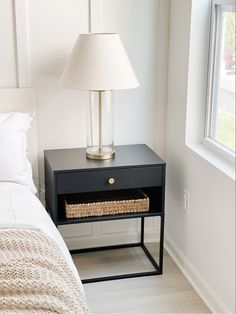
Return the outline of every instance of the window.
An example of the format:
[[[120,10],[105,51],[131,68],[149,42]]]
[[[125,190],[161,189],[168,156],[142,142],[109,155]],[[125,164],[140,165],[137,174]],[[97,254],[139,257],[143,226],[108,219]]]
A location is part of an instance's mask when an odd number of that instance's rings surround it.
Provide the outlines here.
[[[205,127],[205,138],[206,142],[222,152],[232,157],[235,157],[235,2],[231,0],[212,0],[212,7],[211,33],[210,46],[209,62],[208,77],[207,108],[206,124]]]

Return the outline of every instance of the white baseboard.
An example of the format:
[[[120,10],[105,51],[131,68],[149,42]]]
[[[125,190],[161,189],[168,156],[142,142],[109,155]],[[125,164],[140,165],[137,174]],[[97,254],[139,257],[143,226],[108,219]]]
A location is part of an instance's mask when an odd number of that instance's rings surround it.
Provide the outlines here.
[[[226,314],[232,313],[218,296],[216,293],[209,285],[202,276],[188,259],[177,246],[175,242],[171,238],[168,234],[165,234],[165,248],[168,253],[174,261],[178,267],[204,302],[209,308],[212,313],[228,313]]]

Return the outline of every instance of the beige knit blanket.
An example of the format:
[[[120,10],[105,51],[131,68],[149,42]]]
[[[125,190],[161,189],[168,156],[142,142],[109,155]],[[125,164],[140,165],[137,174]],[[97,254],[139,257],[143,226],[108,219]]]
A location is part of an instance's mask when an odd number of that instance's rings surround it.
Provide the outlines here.
[[[18,313],[25,314],[29,313],[42,314],[46,313],[71,314],[89,313],[84,294],[78,281],[69,267],[57,244],[51,239],[40,231],[36,230],[6,229],[0,229],[0,313]]]

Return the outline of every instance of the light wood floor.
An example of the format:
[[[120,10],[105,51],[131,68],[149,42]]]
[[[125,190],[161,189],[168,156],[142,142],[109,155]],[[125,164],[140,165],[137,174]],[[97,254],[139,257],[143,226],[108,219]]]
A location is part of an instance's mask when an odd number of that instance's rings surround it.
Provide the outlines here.
[[[133,313],[138,313],[142,314],[155,313],[210,313],[210,311],[193,289],[167,253],[165,251],[164,260],[164,271],[163,275],[154,276],[130,279],[117,280],[105,282],[85,284],[84,288],[89,307],[92,313],[105,313],[109,314],[116,313],[124,314]],[[110,275],[149,270],[153,269],[151,265],[140,248],[132,248],[109,251],[106,251],[76,255],[72,256],[82,279],[92,277]],[[156,245],[151,244],[149,248],[153,251],[153,255],[157,255]]]

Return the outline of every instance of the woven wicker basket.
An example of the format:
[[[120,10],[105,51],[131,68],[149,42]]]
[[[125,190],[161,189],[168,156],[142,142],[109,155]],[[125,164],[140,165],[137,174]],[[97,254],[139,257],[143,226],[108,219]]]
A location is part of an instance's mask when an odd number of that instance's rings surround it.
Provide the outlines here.
[[[142,190],[138,189],[132,189],[134,190],[113,191],[105,192],[85,193],[81,195],[73,196],[69,196],[65,197],[65,214],[66,218],[78,218],[94,216],[110,215],[126,213],[144,212],[149,210],[149,198]]]

